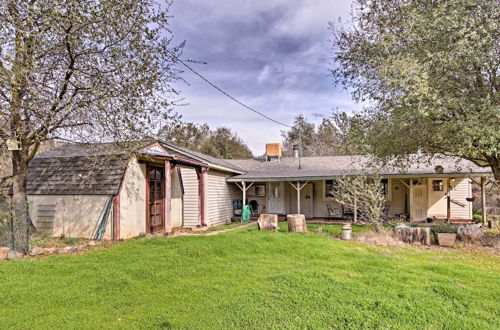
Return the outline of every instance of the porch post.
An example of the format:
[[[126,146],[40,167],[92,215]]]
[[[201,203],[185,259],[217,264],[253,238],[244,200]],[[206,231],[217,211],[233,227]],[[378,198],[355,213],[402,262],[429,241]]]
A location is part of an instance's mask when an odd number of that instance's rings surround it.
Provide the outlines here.
[[[480,185],[481,187],[481,198],[482,218],[482,222],[483,226],[486,226],[487,225],[487,221],[486,202],[486,191],[485,189],[486,179],[485,177],[481,177]]]
[[[410,217],[410,221],[413,221],[413,180],[414,179],[410,178],[409,193],[410,206],[409,209]]]
[[[301,214],[300,196],[301,189],[300,187],[300,183],[298,180],[296,184],[297,185],[297,189],[296,187],[297,193],[297,214]]]
[[[198,197],[199,205],[199,225],[204,226],[206,226],[205,217],[205,179],[206,171],[204,168],[200,168],[196,170],[198,178],[198,193],[199,199]]]
[[[447,217],[448,223],[451,223],[451,185],[448,179],[447,203]]]
[[[172,168],[171,164],[169,160],[165,160],[164,174],[165,178],[165,185],[164,208],[164,214],[165,220],[164,225],[164,229],[166,233],[172,233],[171,210],[171,178]]]
[[[243,206],[247,205],[246,204],[246,192],[247,190],[246,183],[244,180],[242,183],[243,190],[242,188],[243,193],[242,208],[243,210]]]

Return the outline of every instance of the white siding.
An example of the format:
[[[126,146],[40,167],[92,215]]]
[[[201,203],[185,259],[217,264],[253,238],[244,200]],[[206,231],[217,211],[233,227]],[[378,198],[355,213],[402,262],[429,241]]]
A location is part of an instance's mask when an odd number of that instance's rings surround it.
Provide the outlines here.
[[[171,180],[172,178],[171,187],[171,210],[170,214],[172,226],[173,228],[177,228],[182,226],[183,202],[183,198],[182,191],[181,182],[178,169],[176,168],[172,173]]]
[[[48,234],[54,237],[64,236],[77,238],[92,239],[101,214],[106,202],[108,196],[102,195],[28,195],[30,217],[35,227],[44,225],[48,219],[44,217],[44,211],[49,207],[56,211],[50,214],[54,217],[49,221],[53,221],[53,227],[52,232]],[[112,215],[110,211],[104,236],[104,239],[111,239],[111,233]]]
[[[206,224],[209,226],[214,226],[229,223],[233,214],[232,200],[235,199],[236,192],[234,186],[226,182],[226,178],[230,175],[219,171],[209,170],[206,177],[206,199],[205,203],[206,207]]]
[[[146,165],[138,163],[136,158],[132,157],[128,165],[122,184],[120,192],[120,225],[119,227],[120,239],[126,239],[137,236],[142,233],[146,233]]]
[[[451,202],[451,217],[454,218],[472,219],[472,203],[467,201],[466,198],[471,197],[472,193],[471,190],[471,186],[470,182],[468,178],[462,178],[464,179],[457,178],[455,182],[451,183],[452,189],[450,194],[451,198],[465,204],[465,206],[460,206],[455,203]]]
[[[185,168],[181,167],[181,173],[184,189],[183,212],[183,226],[188,227],[196,227],[199,223],[199,212],[198,189],[198,181],[197,177],[196,170],[192,168]]]

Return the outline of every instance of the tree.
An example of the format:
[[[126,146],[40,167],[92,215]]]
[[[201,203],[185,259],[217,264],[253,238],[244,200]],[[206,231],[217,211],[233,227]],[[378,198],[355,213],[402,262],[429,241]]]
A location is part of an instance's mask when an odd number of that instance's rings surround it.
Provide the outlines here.
[[[198,151],[200,150],[201,146],[205,144],[211,133],[209,126],[207,124],[199,125],[189,122],[183,122],[179,119],[175,124],[162,127],[159,131],[158,134],[163,140],[188,149]]]
[[[53,137],[61,137],[78,141],[123,140],[141,136],[157,123],[169,117],[172,104],[169,97],[178,93],[169,84],[177,77],[173,66],[182,46],[172,47],[168,28],[169,18],[168,14],[169,2],[161,4],[153,0],[88,1],[68,0],[8,0],[0,2],[0,119],[3,124],[0,129],[0,141],[3,147],[9,140],[20,147],[12,152],[12,166],[13,200],[16,218],[29,222],[26,191],[26,182],[28,163],[33,158],[42,142]],[[27,234],[24,250],[29,248]]]
[[[253,156],[250,150],[239,137],[228,128],[222,127],[211,132],[210,136],[200,149],[201,152],[220,158],[229,159],[235,159],[239,158],[243,159],[248,158],[252,158]]]
[[[380,178],[376,176],[370,178],[366,176],[344,176],[335,180],[336,186],[335,196],[336,201],[350,209],[355,213],[355,222],[370,224],[378,232],[382,231],[383,213],[386,201],[384,194],[383,186],[380,182]]]
[[[297,115],[291,129],[287,131],[282,131],[284,150],[284,156],[292,156],[293,152],[293,145],[301,145],[302,156],[327,156],[348,154],[349,150],[343,144],[340,138],[338,128],[335,124],[337,124],[330,118],[324,118],[318,127],[313,123],[309,122],[303,115]]]
[[[163,141],[170,142],[181,147],[207,154],[214,157],[226,159],[251,158],[253,157],[252,153],[246,144],[239,138],[237,134],[232,132],[230,128],[220,127],[212,131],[207,124],[199,125],[188,122],[183,122],[179,119],[175,125],[169,125],[160,129],[158,135]]]
[[[464,0],[436,1],[356,0],[350,24],[331,23],[334,51],[333,59],[335,64],[331,71],[335,81],[352,91],[353,98],[367,105],[356,117],[355,128],[363,134],[357,136],[366,151],[384,160],[394,157],[403,160],[420,147],[426,152],[457,156],[467,159],[482,167],[491,167],[496,179],[500,181],[500,100],[498,92],[499,85],[498,26],[500,19],[500,7],[496,0],[480,0],[472,2]]]

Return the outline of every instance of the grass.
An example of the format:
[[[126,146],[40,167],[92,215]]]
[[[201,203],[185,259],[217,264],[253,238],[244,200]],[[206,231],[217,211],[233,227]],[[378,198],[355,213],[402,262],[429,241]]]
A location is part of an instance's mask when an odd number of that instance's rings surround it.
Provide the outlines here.
[[[488,256],[430,251],[376,247],[330,239],[327,235],[258,232],[254,226],[218,235],[134,240],[82,255],[56,256],[38,260],[0,262],[0,328],[36,329],[55,328],[124,328],[361,328],[500,329],[500,264],[498,259]],[[324,232],[339,232],[339,228],[322,225]]]

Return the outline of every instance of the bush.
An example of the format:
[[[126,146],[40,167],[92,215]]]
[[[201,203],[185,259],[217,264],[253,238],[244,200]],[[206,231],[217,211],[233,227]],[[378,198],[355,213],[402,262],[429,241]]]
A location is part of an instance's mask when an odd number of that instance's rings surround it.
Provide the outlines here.
[[[475,223],[481,223],[482,221],[482,215],[480,214],[474,214],[473,217]]]
[[[67,245],[74,245],[78,243],[78,240],[77,239],[72,237],[70,237],[62,239],[63,243]]]
[[[440,222],[442,223],[437,223],[432,227],[432,231],[435,233],[456,233],[456,228],[450,224],[448,223]]]

